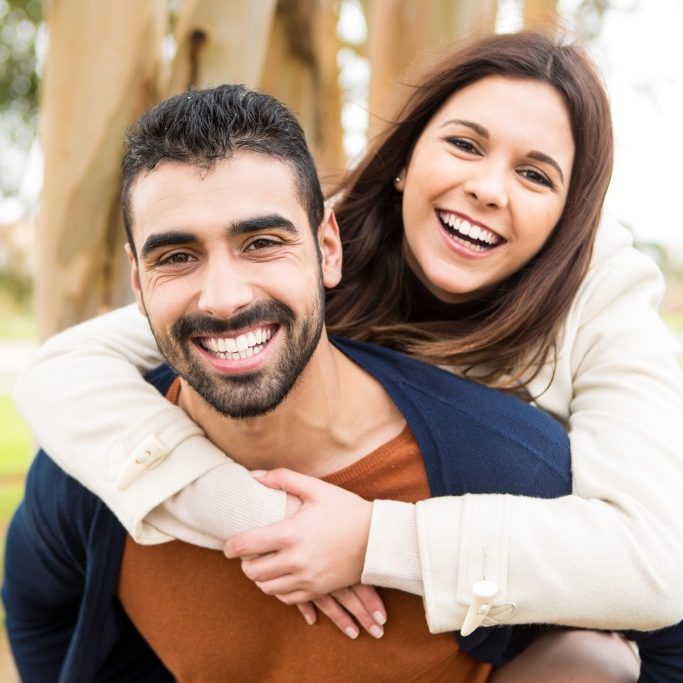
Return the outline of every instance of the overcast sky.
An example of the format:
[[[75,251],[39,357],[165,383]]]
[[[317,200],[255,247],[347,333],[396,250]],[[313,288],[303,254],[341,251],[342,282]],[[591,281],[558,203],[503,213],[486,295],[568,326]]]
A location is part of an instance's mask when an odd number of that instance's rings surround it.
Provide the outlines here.
[[[597,47],[596,56],[605,75],[612,103],[617,147],[614,176],[608,197],[608,206],[612,213],[632,228],[639,239],[683,248],[683,215],[673,199],[683,199],[683,42],[683,0],[641,0],[635,3],[624,0],[615,6],[637,6],[631,11],[615,9],[609,11]]]

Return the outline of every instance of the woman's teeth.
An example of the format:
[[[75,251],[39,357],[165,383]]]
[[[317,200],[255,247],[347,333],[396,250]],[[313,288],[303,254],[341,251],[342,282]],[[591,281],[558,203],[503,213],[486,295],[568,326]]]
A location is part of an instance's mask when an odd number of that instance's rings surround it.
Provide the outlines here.
[[[472,225],[467,221],[451,213],[440,211],[437,214],[441,222],[456,241],[476,251],[485,251],[497,245],[502,242],[502,238],[495,233],[478,225]]]

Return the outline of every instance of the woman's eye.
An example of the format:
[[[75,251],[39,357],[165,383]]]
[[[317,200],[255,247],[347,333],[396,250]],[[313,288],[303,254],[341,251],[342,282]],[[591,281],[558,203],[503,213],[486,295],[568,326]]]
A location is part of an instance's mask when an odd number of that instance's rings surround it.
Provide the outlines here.
[[[480,152],[476,145],[469,140],[463,138],[455,137],[451,137],[446,139],[451,145],[464,152],[471,154],[480,154]]]
[[[518,172],[521,176],[536,184],[538,184],[550,188],[554,188],[554,184],[546,175],[534,169],[522,169]]]

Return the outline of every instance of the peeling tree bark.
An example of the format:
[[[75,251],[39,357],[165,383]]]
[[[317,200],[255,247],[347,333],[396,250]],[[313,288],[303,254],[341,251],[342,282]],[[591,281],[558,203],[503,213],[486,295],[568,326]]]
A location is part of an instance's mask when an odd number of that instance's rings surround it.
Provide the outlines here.
[[[559,23],[559,14],[557,8],[557,0],[524,0],[522,6],[523,26],[527,29],[536,29],[555,26]]]
[[[409,92],[406,83],[427,64],[435,60],[457,39],[494,32],[497,9],[497,0],[437,0],[427,3],[416,2],[412,0],[366,0],[364,4],[369,29],[368,52],[371,68],[369,103],[370,115],[369,136],[372,137],[381,131]]]
[[[42,134],[44,153],[44,184],[38,223],[36,300],[40,338],[130,299],[126,264],[118,205],[119,168],[124,130],[132,120],[155,101],[159,61],[159,48],[166,21],[164,0],[120,0],[116,3],[61,0],[47,5],[47,23],[50,37],[42,94]]]
[[[280,0],[266,58],[266,66],[261,84],[263,89],[289,106],[296,114],[306,134],[307,140],[315,158],[324,186],[326,179],[334,180],[347,166],[342,144],[341,113],[341,94],[338,82],[337,52],[340,44],[336,34],[337,12],[334,0]]]
[[[179,14],[175,32],[177,48],[168,83],[162,88],[163,96],[170,96],[191,87],[210,87],[225,83],[241,83],[251,87],[258,87],[261,82],[268,42],[270,37],[276,4],[275,0],[184,0]]]
[[[50,39],[42,95],[45,178],[38,232],[38,273],[36,296],[41,338],[129,299],[128,265],[121,249],[124,239],[118,208],[119,168],[124,129],[143,111],[157,101],[192,86],[205,87],[225,82],[237,82],[264,89],[290,106],[300,118],[323,179],[335,180],[347,164],[342,146],[341,103],[337,59],[340,42],[336,33],[338,4],[337,0],[183,0],[176,26],[176,56],[162,75],[161,49],[168,22],[166,0],[119,0],[115,3],[84,0],[61,0],[47,4]],[[368,52],[372,70],[370,100],[372,133],[392,113],[401,89],[397,86],[409,68],[433,58],[453,38],[467,34],[493,32],[497,7],[496,0],[436,0],[426,3],[410,0],[365,0],[369,27]],[[534,2],[526,5],[555,6],[555,2]]]

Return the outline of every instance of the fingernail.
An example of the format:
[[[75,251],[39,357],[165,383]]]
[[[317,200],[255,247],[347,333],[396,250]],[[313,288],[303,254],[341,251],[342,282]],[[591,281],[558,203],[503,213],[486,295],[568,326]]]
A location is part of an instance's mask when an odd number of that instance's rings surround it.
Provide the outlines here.
[[[251,476],[258,479],[259,478],[265,477],[267,473],[267,471],[263,470],[256,470],[250,472]]]
[[[369,633],[374,637],[378,639],[382,637],[384,633],[383,629],[376,625],[372,625],[369,629]]]
[[[372,616],[377,623],[383,625],[386,623],[387,619],[386,615],[379,611],[375,611]]]
[[[359,631],[356,629],[352,627],[347,627],[344,631],[345,634],[351,639],[355,639],[359,636]]]
[[[304,617],[307,624],[312,626],[315,622],[315,618],[311,615],[306,614]]]

